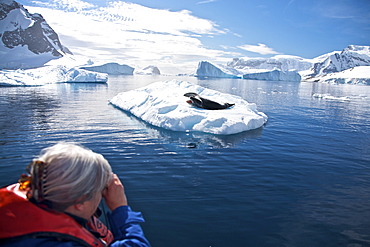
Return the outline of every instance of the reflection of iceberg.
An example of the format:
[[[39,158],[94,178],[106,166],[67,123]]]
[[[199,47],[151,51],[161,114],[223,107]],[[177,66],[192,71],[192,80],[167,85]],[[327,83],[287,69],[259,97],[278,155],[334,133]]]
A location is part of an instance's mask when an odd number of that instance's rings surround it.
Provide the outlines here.
[[[148,123],[158,127],[174,131],[190,132],[195,131],[225,135],[233,134],[259,128],[265,124],[267,120],[267,116],[262,112],[258,112],[255,104],[251,104],[237,96],[222,93],[195,85],[188,82],[172,80],[172,81],[157,82],[145,87],[118,94],[109,102],[119,108],[130,113]],[[186,103],[186,99],[183,95],[188,92],[194,92],[218,102],[226,102],[235,103],[234,107],[223,110],[208,110],[191,107]]]
[[[127,118],[135,128],[145,128],[145,136],[168,143],[172,144],[175,149],[193,149],[216,148],[223,148],[232,147],[238,145],[240,142],[260,137],[262,135],[263,127],[257,129],[246,131],[240,133],[229,135],[215,135],[206,133],[198,132],[176,132],[156,127],[145,122],[127,112]],[[127,139],[132,137],[130,135],[124,138]]]

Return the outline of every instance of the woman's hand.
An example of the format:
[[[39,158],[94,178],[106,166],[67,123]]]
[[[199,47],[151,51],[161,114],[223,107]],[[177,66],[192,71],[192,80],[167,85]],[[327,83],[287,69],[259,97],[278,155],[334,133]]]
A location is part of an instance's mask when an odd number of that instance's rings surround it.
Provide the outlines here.
[[[127,200],[124,189],[124,187],[116,174],[113,174],[113,178],[109,185],[108,185],[107,189],[104,190],[103,194],[106,204],[111,211],[113,211],[117,208],[121,206],[126,206],[128,205]]]

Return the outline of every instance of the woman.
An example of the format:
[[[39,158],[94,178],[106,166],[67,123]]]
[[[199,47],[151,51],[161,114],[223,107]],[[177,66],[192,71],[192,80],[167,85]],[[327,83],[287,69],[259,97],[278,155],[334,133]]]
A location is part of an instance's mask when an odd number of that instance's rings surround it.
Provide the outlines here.
[[[117,176],[113,174],[110,165],[103,156],[78,145],[67,143],[59,143],[42,151],[40,157],[33,161],[28,167],[29,174],[22,176],[18,184],[14,184],[0,190],[0,245],[5,246],[118,246],[150,246],[139,224],[144,221],[140,213],[133,212],[128,205],[123,186]],[[106,204],[111,211],[108,215],[111,231],[109,231],[94,215],[103,196]]]

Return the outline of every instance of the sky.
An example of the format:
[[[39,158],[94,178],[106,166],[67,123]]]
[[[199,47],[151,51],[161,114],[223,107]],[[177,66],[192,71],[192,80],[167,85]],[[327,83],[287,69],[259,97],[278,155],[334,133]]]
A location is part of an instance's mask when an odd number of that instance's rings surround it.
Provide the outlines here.
[[[349,45],[370,45],[370,0],[202,0],[138,0],[124,1],[90,0],[18,0],[32,13],[40,13],[59,35],[63,45],[67,46],[74,54],[87,56],[93,61],[113,61],[139,68],[154,64],[167,73],[189,73],[196,68],[198,62],[204,60],[215,63],[226,63],[235,57],[270,57],[278,55],[291,55],[309,59],[334,51],[340,51]]]

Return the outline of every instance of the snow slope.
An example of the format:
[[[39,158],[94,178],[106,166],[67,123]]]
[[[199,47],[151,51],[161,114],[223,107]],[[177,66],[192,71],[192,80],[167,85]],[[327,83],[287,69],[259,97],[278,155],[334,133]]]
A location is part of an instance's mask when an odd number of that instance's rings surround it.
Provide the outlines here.
[[[153,83],[148,86],[134,90],[120,93],[110,100],[111,104],[119,108],[132,114],[146,122],[152,125],[174,131],[196,131],[224,135],[233,134],[261,127],[267,122],[267,116],[263,113],[257,111],[257,107],[254,103],[250,103],[237,96],[222,93],[213,90],[207,89],[191,83],[183,81],[171,80],[173,81],[162,81]],[[186,103],[187,98],[182,95],[188,92],[194,92],[206,98],[221,102],[235,103],[234,107],[222,110],[206,110],[193,107]]]
[[[45,66],[38,68],[32,69],[4,70],[0,70],[0,86],[39,86],[47,84],[66,82],[88,82],[103,83],[107,82],[108,78],[107,74],[98,73],[80,69],[70,68],[64,66],[58,65],[60,66]]]

